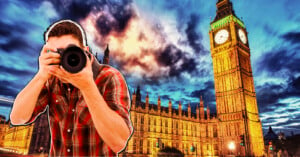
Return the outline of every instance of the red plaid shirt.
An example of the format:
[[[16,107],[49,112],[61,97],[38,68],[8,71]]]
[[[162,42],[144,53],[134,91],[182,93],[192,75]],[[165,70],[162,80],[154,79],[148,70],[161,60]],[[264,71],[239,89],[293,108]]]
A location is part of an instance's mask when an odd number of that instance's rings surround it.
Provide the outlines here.
[[[29,122],[33,122],[39,114],[45,110],[48,105],[48,112],[51,134],[51,141],[50,156],[115,156],[116,154],[101,138],[97,132],[91,117],[91,115],[82,95],[77,88],[73,88],[68,84],[63,84],[56,78],[52,77],[45,85],[40,94],[35,109]],[[93,66],[94,79],[99,91],[111,109],[118,113],[124,120],[128,126],[131,133],[133,129],[129,117],[130,99],[128,89],[125,80],[119,71],[107,65],[101,65],[94,61]]]

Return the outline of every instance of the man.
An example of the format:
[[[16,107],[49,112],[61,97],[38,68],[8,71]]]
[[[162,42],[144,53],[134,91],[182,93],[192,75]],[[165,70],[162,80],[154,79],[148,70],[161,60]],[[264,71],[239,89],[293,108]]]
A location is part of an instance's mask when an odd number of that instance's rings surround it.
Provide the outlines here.
[[[63,20],[52,24],[45,33],[45,43],[40,54],[39,61],[39,70],[35,76],[17,96],[14,103],[10,118],[12,124],[17,125],[31,123],[37,118],[39,114],[45,111],[48,105],[48,111],[51,135],[51,141],[50,156],[114,156],[126,146],[127,141],[133,131],[129,117],[129,109],[130,101],[128,89],[125,81],[122,75],[115,69],[107,65],[99,64],[93,57],[87,58],[87,64],[82,70],[74,74],[69,73],[59,65],[60,61],[60,55],[56,53],[57,49],[64,49],[71,45],[75,45],[88,52],[89,49],[86,44],[85,34],[80,26],[76,23],[70,20]]]

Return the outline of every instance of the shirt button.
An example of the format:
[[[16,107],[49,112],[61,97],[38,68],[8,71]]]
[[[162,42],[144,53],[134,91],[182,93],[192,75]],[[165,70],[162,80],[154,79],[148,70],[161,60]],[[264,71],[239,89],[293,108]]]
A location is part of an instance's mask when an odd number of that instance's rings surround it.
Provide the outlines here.
[[[72,112],[75,112],[75,109],[73,107]]]
[[[70,152],[72,150],[68,149],[67,148],[67,152]]]
[[[68,129],[67,132],[71,132],[71,129]]]

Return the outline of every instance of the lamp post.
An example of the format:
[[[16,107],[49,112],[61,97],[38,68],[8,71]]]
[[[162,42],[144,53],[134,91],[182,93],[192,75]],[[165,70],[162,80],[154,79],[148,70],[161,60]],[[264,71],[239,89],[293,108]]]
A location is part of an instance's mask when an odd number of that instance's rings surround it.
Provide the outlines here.
[[[228,147],[230,151],[230,155],[233,155],[233,151],[234,151],[236,147],[234,142],[232,141],[230,141],[228,145]]]

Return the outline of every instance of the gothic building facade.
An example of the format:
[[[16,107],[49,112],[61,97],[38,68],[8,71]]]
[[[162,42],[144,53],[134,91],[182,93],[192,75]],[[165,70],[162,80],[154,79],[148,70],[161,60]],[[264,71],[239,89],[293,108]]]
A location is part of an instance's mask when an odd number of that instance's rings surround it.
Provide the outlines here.
[[[134,133],[128,142],[126,150],[121,155],[136,156],[156,156],[159,150],[167,146],[176,148],[185,154],[193,156],[197,154],[199,156],[215,156],[220,155],[219,147],[220,141],[218,137],[218,122],[217,118],[211,115],[210,112],[208,105],[205,112],[204,102],[201,96],[200,102],[196,109],[196,112],[193,112],[189,104],[186,111],[182,109],[182,105],[179,101],[178,109],[172,108],[172,103],[169,99],[168,107],[162,107],[160,99],[158,96],[157,104],[150,104],[148,94],[146,97],[146,101],[142,102],[139,98],[140,93],[138,89],[137,92],[132,94],[132,104],[130,113],[132,122],[134,129]]]
[[[222,150],[226,150],[226,145],[229,141],[238,139],[239,134],[243,136],[244,145],[242,150],[240,150],[241,154],[247,156],[263,156],[264,145],[261,122],[259,118],[259,115],[254,84],[250,58],[250,50],[246,28],[243,22],[236,16],[231,3],[229,0],[218,0],[217,5],[217,13],[215,19],[211,23],[211,27],[209,32],[211,49],[211,54],[213,62],[213,67],[215,84],[216,100],[217,114],[220,122],[219,129],[219,136],[222,140],[221,144]]]
[[[169,102],[168,107],[162,107],[159,97],[156,104],[149,104],[149,98],[147,94],[145,102],[141,102],[141,97],[139,89],[132,96],[131,118],[134,128],[134,133],[128,143],[126,150],[123,151],[122,155],[129,154],[132,156],[155,156],[158,150],[165,146],[177,148],[187,156],[221,156],[225,155],[248,156],[263,156],[264,152],[264,146],[261,122],[259,118],[259,115],[250,59],[250,51],[247,33],[244,23],[236,16],[231,3],[229,0],[218,0],[216,5],[217,9],[216,16],[211,23],[209,32],[214,75],[216,98],[216,107],[217,113],[216,117],[211,117],[208,107],[205,114],[202,98],[195,112],[191,112],[191,108],[189,104],[187,111],[183,111],[181,103],[178,104],[178,109],[173,109],[171,100]]]

